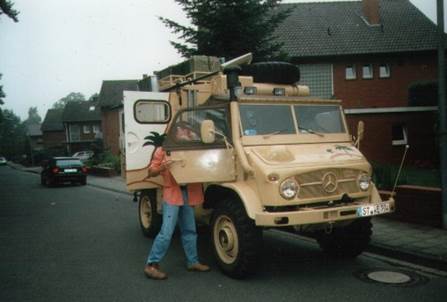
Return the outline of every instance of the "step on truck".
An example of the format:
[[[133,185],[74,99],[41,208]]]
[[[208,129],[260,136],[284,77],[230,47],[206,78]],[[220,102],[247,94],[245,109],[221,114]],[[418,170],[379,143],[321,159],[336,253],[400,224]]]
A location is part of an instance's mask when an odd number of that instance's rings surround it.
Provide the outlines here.
[[[392,197],[383,201],[371,179],[372,167],[358,148],[363,135],[363,123],[359,123],[356,136],[350,136],[340,100],[311,98],[308,87],[299,84],[299,69],[295,65],[279,62],[251,63],[251,53],[222,64],[215,57],[197,56],[156,73],[157,79],[147,85],[151,91],[124,91],[124,133],[125,173],[128,190],[138,196],[139,221],[143,234],[151,238],[157,234],[161,225],[161,190],[163,183],[162,177],[148,177],[148,168],[155,149],[162,145],[172,163],[169,170],[179,184],[203,183],[205,202],[195,208],[197,223],[209,225],[214,255],[220,269],[231,277],[242,278],[255,272],[258,267],[264,229],[275,228],[291,230],[315,238],[324,252],[334,257],[356,257],[368,246],[372,232],[371,217],[394,211],[395,204]],[[185,124],[196,134],[188,142],[174,137],[175,129],[180,123]]]

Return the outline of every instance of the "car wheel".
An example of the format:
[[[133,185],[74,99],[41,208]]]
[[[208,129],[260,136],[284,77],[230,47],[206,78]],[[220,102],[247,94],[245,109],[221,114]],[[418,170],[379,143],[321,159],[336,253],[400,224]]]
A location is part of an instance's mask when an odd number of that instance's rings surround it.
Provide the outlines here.
[[[82,185],[86,185],[87,183],[87,179],[88,178],[85,177],[81,178],[80,184]]]
[[[40,179],[41,177],[41,184],[42,186],[46,186],[46,181],[43,175],[41,175]]]
[[[372,225],[369,218],[362,218],[364,219],[359,219],[344,227],[334,229],[329,233],[323,232],[318,233],[316,239],[324,253],[332,257],[341,258],[355,258],[363,252],[369,244],[372,233]]]
[[[143,191],[140,196],[139,203],[139,220],[141,229],[143,233],[146,237],[153,238],[157,235],[160,230],[162,223],[162,216],[157,211],[157,206],[156,193],[155,189],[150,191]]]
[[[248,217],[242,203],[234,200],[226,200],[220,204],[218,208],[213,213],[211,221],[211,239],[213,246],[213,251],[219,267],[225,274],[231,277],[240,279],[252,274],[256,271],[259,266],[259,253],[262,242],[262,230],[256,226],[253,220]]]

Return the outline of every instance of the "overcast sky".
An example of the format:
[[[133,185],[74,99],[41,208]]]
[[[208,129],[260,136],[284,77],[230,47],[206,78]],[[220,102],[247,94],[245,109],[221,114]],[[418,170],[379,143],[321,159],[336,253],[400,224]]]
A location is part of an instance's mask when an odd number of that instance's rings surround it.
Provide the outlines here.
[[[72,92],[80,92],[87,97],[100,90],[102,80],[139,79],[144,74],[151,74],[155,71],[183,60],[168,42],[176,37],[158,20],[157,16],[167,17],[185,25],[188,22],[181,8],[172,0],[41,0],[37,1],[25,0],[13,0],[15,9],[20,11],[19,22],[15,23],[3,14],[0,18],[0,72],[3,76],[0,82],[6,95],[2,109],[11,109],[24,120],[30,106],[37,106],[42,119],[54,102]],[[432,20],[436,19],[436,0],[410,0]],[[316,2],[309,0],[285,1],[286,2]]]

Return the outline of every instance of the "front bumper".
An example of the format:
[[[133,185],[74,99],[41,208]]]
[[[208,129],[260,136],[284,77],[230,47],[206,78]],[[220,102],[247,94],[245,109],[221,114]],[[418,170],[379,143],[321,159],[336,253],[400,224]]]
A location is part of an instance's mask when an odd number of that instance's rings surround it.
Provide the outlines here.
[[[358,218],[376,216],[394,212],[395,206],[395,202],[392,197],[389,199],[378,203],[362,202],[354,203],[349,205],[336,207],[329,207],[321,209],[309,208],[304,208],[297,211],[281,212],[264,212],[255,214],[255,222],[257,226],[273,227],[288,226],[303,225],[325,223],[329,223],[346,220],[350,220]],[[373,205],[382,205],[390,210],[379,214],[373,211],[365,213],[364,209]]]

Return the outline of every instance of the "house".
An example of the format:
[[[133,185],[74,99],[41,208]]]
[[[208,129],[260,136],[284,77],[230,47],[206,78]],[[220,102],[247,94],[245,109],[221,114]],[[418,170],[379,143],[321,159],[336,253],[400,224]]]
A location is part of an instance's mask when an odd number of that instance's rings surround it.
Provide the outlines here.
[[[95,149],[97,144],[103,138],[101,127],[101,112],[97,101],[86,101],[84,102],[70,102],[66,104],[62,116],[62,121],[64,125],[67,149],[68,155],[82,150],[88,150]]]
[[[351,133],[356,133],[357,121],[364,120],[366,127],[361,149],[370,160],[379,163],[399,163],[406,144],[411,145],[407,161],[412,164],[425,163],[434,166],[439,156],[435,147],[437,106],[409,106],[409,86],[422,81],[437,79],[437,37],[435,24],[407,0],[365,0],[358,1],[281,4],[284,9],[291,9],[291,15],[276,29],[277,40],[283,43],[283,49],[291,57],[291,62],[300,66],[302,83],[310,86],[311,94],[319,97],[341,99],[343,103]]]
[[[115,155],[120,155],[120,129],[123,129],[124,125],[123,120],[123,91],[128,90],[133,91],[138,90],[138,80],[105,80],[102,84],[99,96],[99,104],[101,112],[101,121],[103,136],[104,148],[111,151]]]
[[[65,131],[64,126],[62,121],[63,109],[49,109],[46,114],[43,122],[41,126],[42,135],[43,141],[43,145],[46,150],[54,150],[56,153],[55,155],[62,155],[65,153],[65,142],[66,144]],[[57,154],[57,151],[61,153]]]

